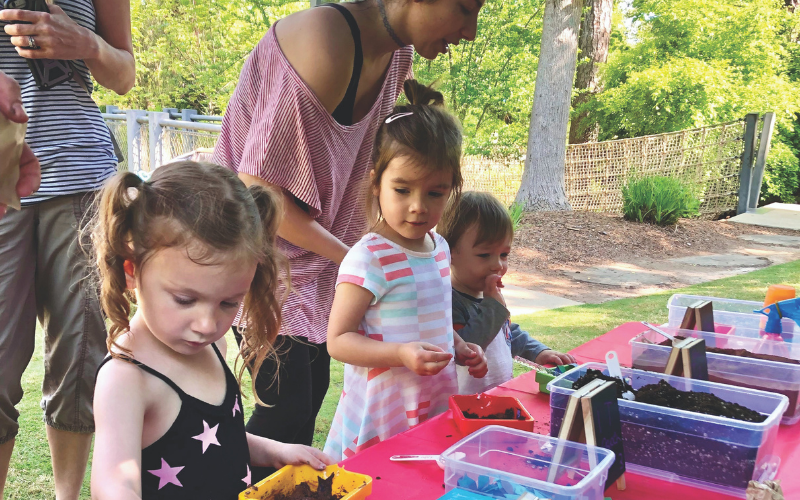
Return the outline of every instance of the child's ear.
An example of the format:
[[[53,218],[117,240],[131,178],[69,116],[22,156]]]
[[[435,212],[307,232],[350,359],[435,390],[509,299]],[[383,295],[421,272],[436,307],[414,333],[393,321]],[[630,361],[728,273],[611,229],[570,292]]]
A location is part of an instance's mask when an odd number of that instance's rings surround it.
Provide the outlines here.
[[[376,174],[374,169],[375,168],[371,169],[369,175],[370,181],[370,185],[372,188],[372,192],[373,196],[378,197],[380,191],[380,187],[375,185],[374,183]]]
[[[133,262],[129,260],[125,260],[123,264],[124,274],[125,272],[126,285],[127,289],[132,290],[136,289],[137,287],[135,275],[135,268]]]

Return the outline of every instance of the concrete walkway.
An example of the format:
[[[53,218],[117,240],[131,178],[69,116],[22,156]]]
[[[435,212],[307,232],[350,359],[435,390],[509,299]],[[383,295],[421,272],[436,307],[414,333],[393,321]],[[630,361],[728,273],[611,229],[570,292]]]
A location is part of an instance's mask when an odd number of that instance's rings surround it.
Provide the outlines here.
[[[800,230],[800,205],[794,204],[773,203],[733,217],[729,221],[739,223],[795,230]]]
[[[538,311],[583,304],[572,300],[548,294],[509,284],[505,284],[502,292],[511,315],[512,319],[516,316],[533,313]]]

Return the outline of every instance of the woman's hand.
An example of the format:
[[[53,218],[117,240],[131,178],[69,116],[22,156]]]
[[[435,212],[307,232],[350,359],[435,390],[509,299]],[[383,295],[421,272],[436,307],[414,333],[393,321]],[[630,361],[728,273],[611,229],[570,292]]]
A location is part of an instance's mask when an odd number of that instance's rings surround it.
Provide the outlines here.
[[[0,20],[9,21],[27,22],[32,24],[7,24],[4,29],[7,35],[11,35],[11,42],[20,56],[30,59],[81,60],[94,59],[99,51],[97,37],[93,32],[80,26],[73,20],[57,5],[49,5],[50,13],[15,9],[0,10]],[[36,48],[30,48],[30,36],[34,40]]]
[[[0,21],[24,21],[32,24],[10,24],[4,27],[5,32],[11,36],[11,42],[22,57],[32,59],[83,60],[94,78],[99,84],[121,95],[126,93],[133,87],[135,80],[135,64],[132,47],[129,0],[95,0],[94,4],[96,15],[96,33],[80,26],[57,5],[49,5],[50,13],[13,9],[0,10]],[[33,37],[36,49],[31,48],[29,37]]]
[[[0,71],[0,113],[12,122],[19,123],[26,123],[29,119],[22,105],[20,88],[17,82]],[[24,143],[20,161],[20,173],[16,187],[17,195],[23,198],[31,195],[39,188],[41,177],[40,163],[28,145]],[[6,204],[0,204],[0,219],[6,212]]]

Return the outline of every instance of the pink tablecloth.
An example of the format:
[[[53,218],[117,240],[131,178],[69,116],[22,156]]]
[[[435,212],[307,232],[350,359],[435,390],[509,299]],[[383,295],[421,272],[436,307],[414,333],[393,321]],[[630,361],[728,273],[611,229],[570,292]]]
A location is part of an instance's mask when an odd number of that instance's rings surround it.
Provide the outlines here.
[[[390,462],[389,457],[396,454],[439,454],[463,437],[455,425],[449,411],[412,429],[368,449],[340,463],[345,469],[369,475],[373,478],[373,490],[370,500],[402,500],[406,499],[433,500],[444,494],[443,471],[433,462]],[[626,491],[617,491],[613,485],[605,494],[615,500],[726,500],[732,497],[641,476],[628,472],[626,476],[627,486]],[[623,366],[632,366],[629,340],[645,330],[641,323],[627,323],[571,351],[580,363],[595,361],[603,363],[606,351],[615,350]],[[787,500],[800,499],[800,424],[780,427],[776,451],[782,461],[778,475]],[[547,435],[549,431],[549,396],[538,392],[538,385],[534,380],[534,373],[530,372],[514,379],[491,391],[491,394],[516,396],[536,420],[534,432]]]

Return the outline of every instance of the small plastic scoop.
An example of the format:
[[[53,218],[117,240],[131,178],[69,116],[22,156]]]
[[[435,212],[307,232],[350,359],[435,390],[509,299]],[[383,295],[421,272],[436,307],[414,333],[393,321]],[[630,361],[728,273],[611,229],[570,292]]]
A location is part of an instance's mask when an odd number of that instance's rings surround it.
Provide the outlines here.
[[[390,461],[436,461],[440,468],[444,470],[444,461],[441,455],[394,455],[390,457]],[[458,460],[465,458],[466,454],[462,452],[455,452],[452,456],[453,459]]]
[[[676,340],[675,337],[669,334],[657,327],[653,325],[646,322],[642,321],[642,324],[648,328],[661,335],[665,337],[671,341],[674,344]]]
[[[612,350],[613,351],[608,351],[605,357],[606,363],[608,367],[610,376],[618,379],[624,382],[624,378],[623,378],[620,365],[618,360],[618,356],[616,352]],[[627,400],[635,400],[635,395],[631,391],[627,391],[623,393],[623,398]]]

